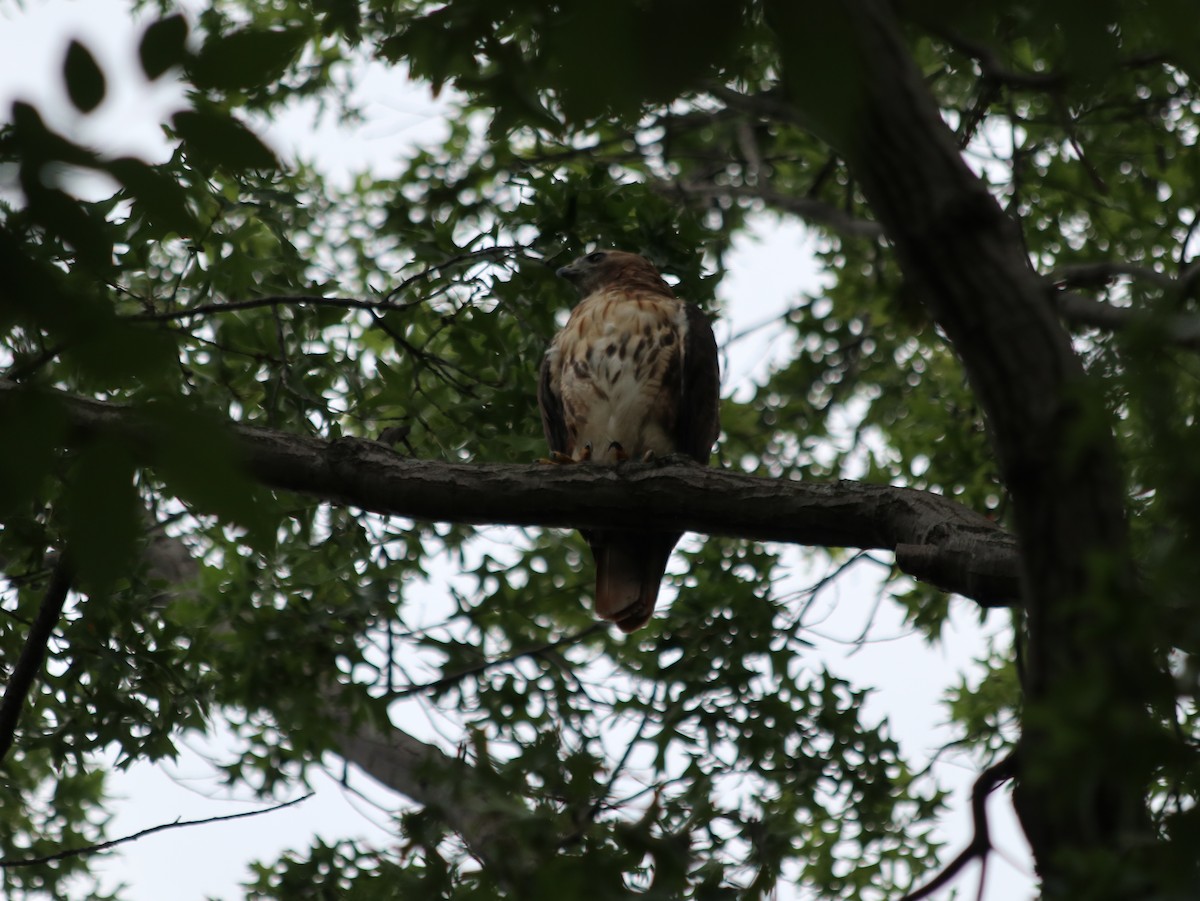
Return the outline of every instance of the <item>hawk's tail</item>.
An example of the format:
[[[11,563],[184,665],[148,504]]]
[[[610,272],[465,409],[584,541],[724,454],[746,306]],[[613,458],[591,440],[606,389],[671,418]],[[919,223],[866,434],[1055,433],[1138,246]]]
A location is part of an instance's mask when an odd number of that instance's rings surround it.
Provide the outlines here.
[[[589,537],[596,565],[595,611],[597,616],[615,623],[627,634],[647,624],[654,610],[659,590],[671,551],[681,536],[677,534],[605,532],[592,533]]]

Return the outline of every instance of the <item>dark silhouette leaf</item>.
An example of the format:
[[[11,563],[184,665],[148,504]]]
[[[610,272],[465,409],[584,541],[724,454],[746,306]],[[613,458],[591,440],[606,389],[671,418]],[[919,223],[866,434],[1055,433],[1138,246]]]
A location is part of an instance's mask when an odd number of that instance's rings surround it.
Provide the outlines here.
[[[295,59],[309,36],[301,29],[274,30],[245,29],[228,33],[210,36],[188,66],[188,74],[198,88],[222,91],[247,90],[263,86],[280,77],[288,65]]]
[[[153,23],[146,29],[139,45],[139,58],[144,72],[149,79],[156,79],[172,67],[183,63],[186,58],[186,40],[188,33],[188,24],[183,16],[177,14],[164,18]]]
[[[178,112],[173,119],[173,123],[188,152],[201,159],[231,171],[275,168],[278,162],[273,152],[252,132],[231,116],[211,111],[193,111]]]
[[[195,228],[195,220],[187,206],[187,196],[178,182],[144,162],[130,157],[122,157],[106,164],[104,169],[123,185],[135,201],[134,213],[151,221],[166,231],[188,234]]]
[[[93,111],[102,101],[106,92],[106,83],[104,75],[92,54],[83,44],[76,40],[72,40],[68,48],[64,64],[64,73],[68,94],[73,104],[82,112],[87,113]]]

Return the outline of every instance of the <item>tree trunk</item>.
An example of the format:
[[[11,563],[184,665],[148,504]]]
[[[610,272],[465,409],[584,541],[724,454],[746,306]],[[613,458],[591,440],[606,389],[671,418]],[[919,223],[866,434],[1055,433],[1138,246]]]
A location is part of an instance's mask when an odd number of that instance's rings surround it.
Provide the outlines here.
[[[786,88],[802,122],[820,132],[844,154],[893,246],[904,273],[960,355],[988,420],[1002,475],[1011,493],[1024,582],[1027,637],[1023,682],[1026,696],[1017,807],[1048,896],[1139,897],[1146,885],[1118,886],[1092,874],[1093,863],[1126,855],[1147,839],[1145,804],[1151,776],[1145,743],[1156,727],[1145,711],[1158,676],[1148,632],[1147,604],[1136,596],[1124,514],[1124,488],[1108,418],[1056,318],[1047,287],[1029,266],[1018,229],[966,165],[900,35],[889,4],[875,0],[849,0],[840,4],[772,4],[770,22],[779,37]],[[857,76],[831,100],[816,65],[833,53],[843,58],[839,71],[854,70]]]

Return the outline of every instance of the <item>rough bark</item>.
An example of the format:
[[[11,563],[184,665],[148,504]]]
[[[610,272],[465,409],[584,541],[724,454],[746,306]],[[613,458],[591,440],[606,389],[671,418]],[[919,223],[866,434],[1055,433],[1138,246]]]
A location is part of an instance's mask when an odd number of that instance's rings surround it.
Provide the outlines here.
[[[987,606],[1012,605],[1020,593],[1015,540],[987,518],[941,495],[904,488],[844,481],[815,483],[770,479],[680,463],[628,463],[621,466],[445,463],[404,458],[381,443],[362,439],[325,440],[231,423],[229,427],[244,466],[261,484],[379,513],[429,521],[571,528],[649,527],[817,546],[891,550],[901,571]],[[62,405],[79,441],[94,433],[118,434],[152,463],[156,428],[153,412],[54,392],[50,397]],[[0,404],[8,393],[25,389],[0,379]]]
[[[1068,893],[1086,884],[1085,859],[1124,853],[1146,839],[1144,806],[1150,775],[1137,746],[1153,731],[1144,708],[1156,672],[1144,630],[1112,613],[1135,596],[1123,504],[1123,485],[1109,424],[1092,394],[1044,286],[1027,261],[1018,230],[966,164],[901,36],[891,5],[880,0],[848,0],[840,5],[772,4],[770,20],[781,42],[786,86],[798,110],[795,120],[819,131],[842,151],[896,252],[900,265],[958,352],[987,416],[1004,480],[1011,494],[1021,556],[1027,616],[1026,699],[1018,808],[1049,895]],[[849,73],[835,104],[822,94],[828,82],[814,67],[836,58],[838,72]],[[1078,692],[1087,685],[1103,693],[1105,704],[1081,704]]]

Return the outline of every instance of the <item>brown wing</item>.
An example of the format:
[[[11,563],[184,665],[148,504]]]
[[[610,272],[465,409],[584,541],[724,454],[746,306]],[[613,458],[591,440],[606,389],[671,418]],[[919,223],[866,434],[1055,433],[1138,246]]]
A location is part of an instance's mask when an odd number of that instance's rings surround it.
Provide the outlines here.
[[[707,464],[719,432],[719,367],[717,346],[710,322],[701,309],[693,304],[686,304],[687,330],[683,348],[682,381],[676,430],[678,451],[689,455],[702,464]]]
[[[545,438],[551,452],[569,454],[567,430],[561,397],[553,388],[550,357],[548,353],[541,364],[537,396]]]

